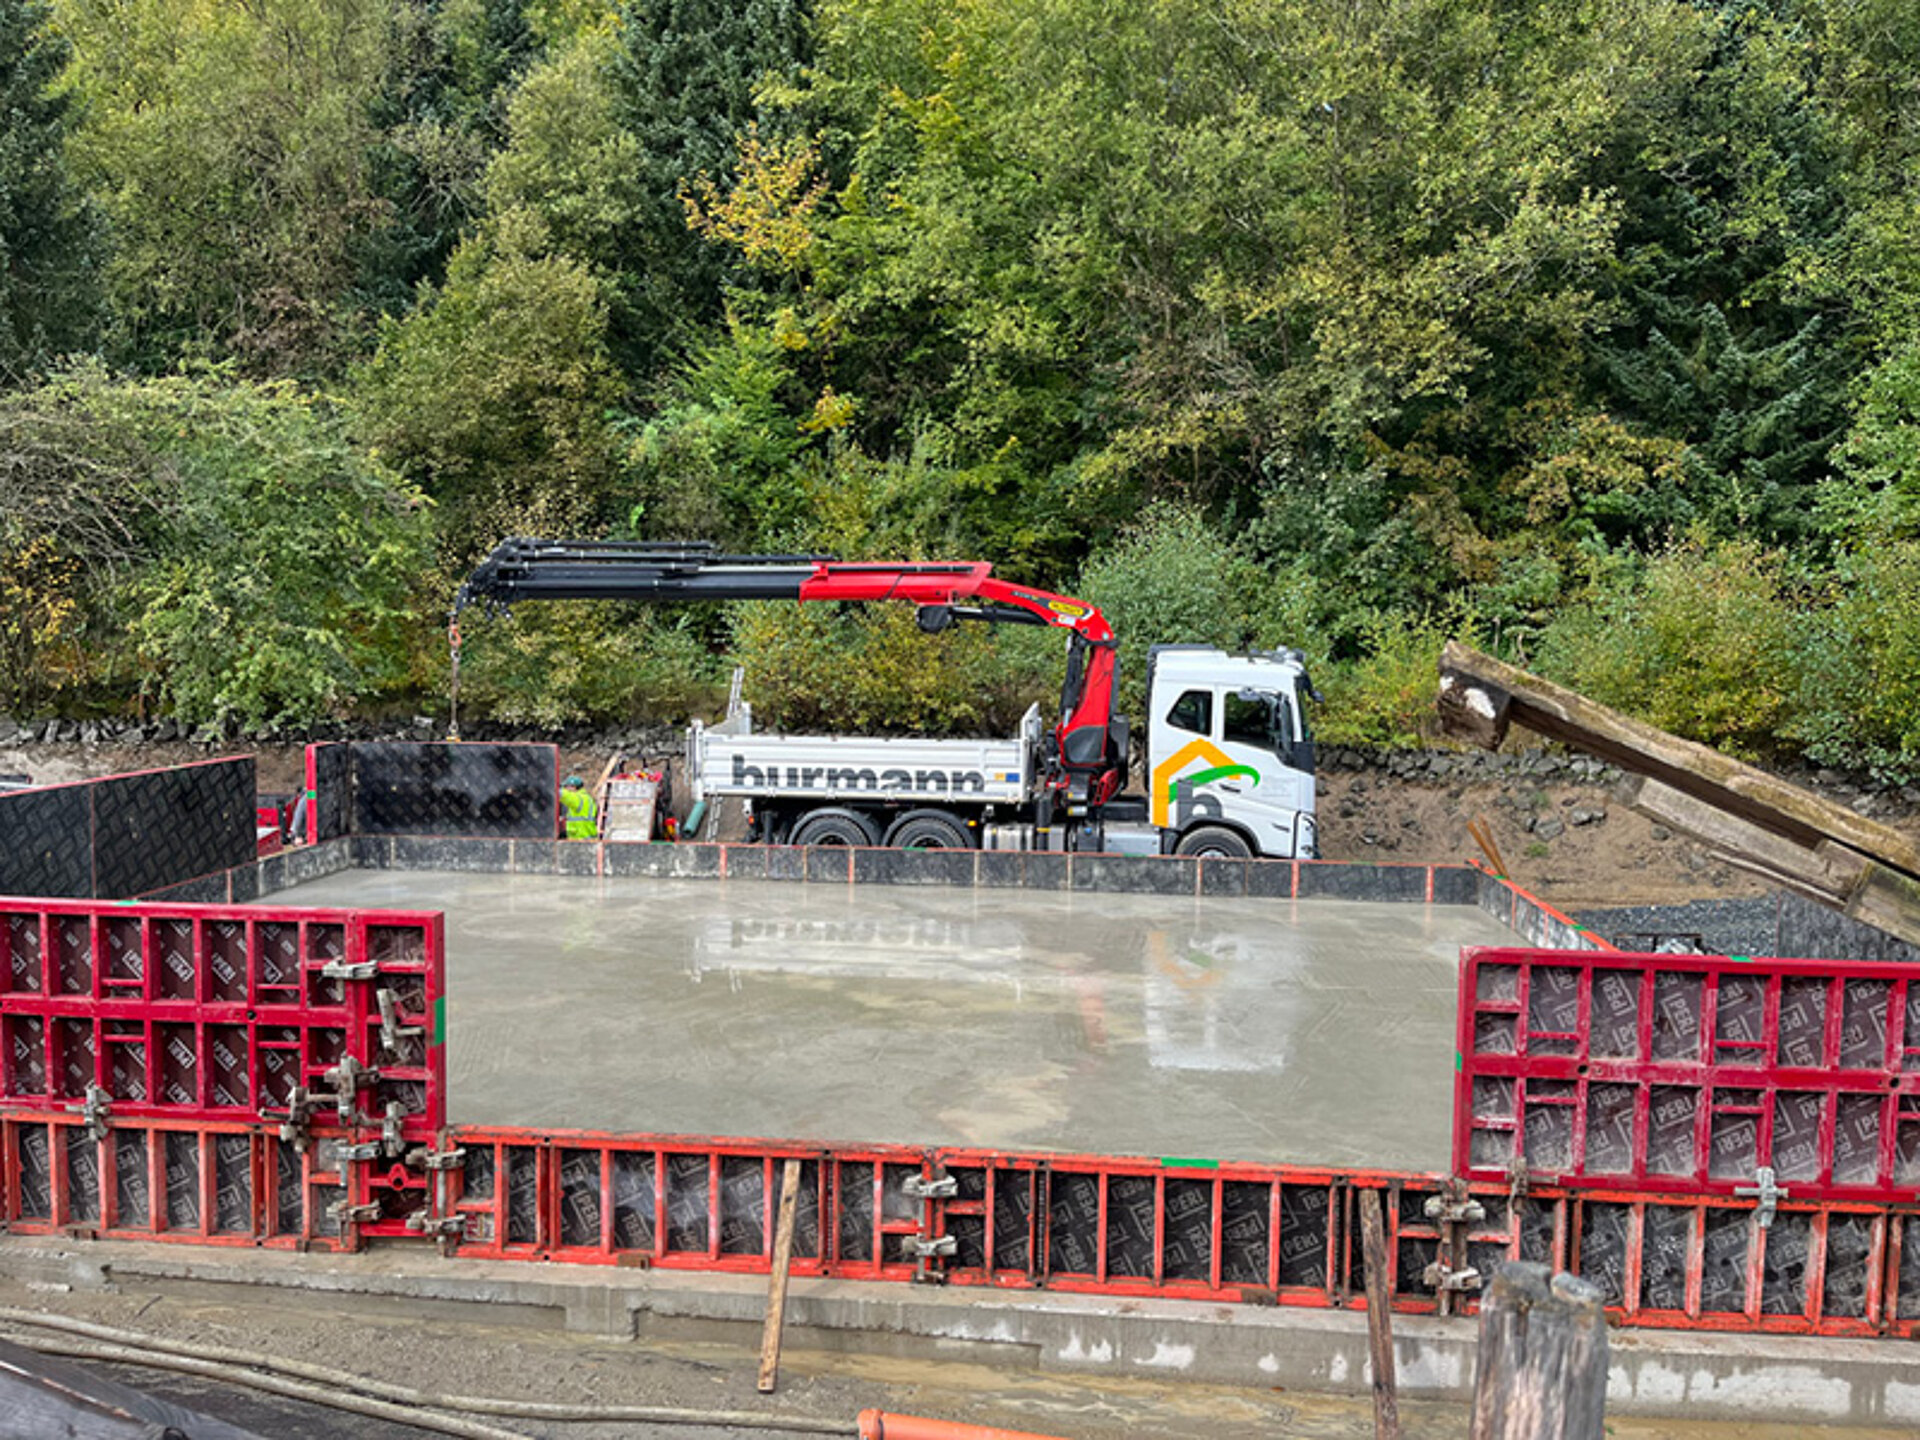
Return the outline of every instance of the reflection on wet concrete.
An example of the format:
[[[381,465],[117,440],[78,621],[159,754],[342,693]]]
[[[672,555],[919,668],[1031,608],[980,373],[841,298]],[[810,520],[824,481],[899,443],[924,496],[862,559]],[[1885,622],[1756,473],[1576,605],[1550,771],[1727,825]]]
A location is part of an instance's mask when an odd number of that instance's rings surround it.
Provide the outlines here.
[[[1512,936],[1476,909],[1332,901],[1204,900],[1146,896],[395,872],[345,872],[274,896],[295,903],[441,908],[448,915],[450,1112],[458,1122],[973,1146],[1444,1169],[1448,1148],[1456,959],[1462,944],[1512,942]]]

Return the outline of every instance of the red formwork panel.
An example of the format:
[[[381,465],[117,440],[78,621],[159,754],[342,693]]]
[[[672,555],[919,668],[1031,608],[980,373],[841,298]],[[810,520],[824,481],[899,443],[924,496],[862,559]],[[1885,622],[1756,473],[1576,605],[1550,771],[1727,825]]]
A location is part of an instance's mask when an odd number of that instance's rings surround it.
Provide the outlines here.
[[[130,1122],[98,1127],[60,1112],[15,1112],[0,1120],[0,1166],[8,1179],[0,1198],[7,1228],[15,1233],[77,1235],[204,1244],[340,1250],[356,1249],[359,1233],[347,1211],[352,1166],[340,1157],[348,1141],[339,1134],[316,1133],[304,1147],[266,1127],[237,1123],[187,1122]]]
[[[1600,1286],[1620,1323],[1662,1327],[1853,1335],[1920,1333],[1920,1231],[1903,1247],[1909,1217],[1886,1205],[1782,1201],[1765,1217],[1755,1201],[1564,1186],[1455,1185],[1442,1176],[989,1150],[803,1146],[792,1142],[456,1127],[450,1136],[463,1164],[446,1191],[447,1229],[462,1256],[762,1273],[769,1268],[782,1164],[801,1160],[795,1274],[1324,1308],[1365,1306],[1357,1196],[1370,1188],[1382,1194],[1393,1308],[1406,1313],[1473,1310],[1476,1276],[1511,1258],[1574,1270]]]
[[[59,1106],[120,1119],[266,1122],[370,1127],[414,1143],[431,1143],[445,1120],[444,932],[438,912],[359,911],[0,898],[0,1111]]]
[[[1513,1175],[1621,1189],[1726,1196],[1754,1193],[1764,1168],[1781,1196],[1836,1201],[1912,1201],[1920,1197],[1920,971],[1893,963],[1483,948],[1465,951],[1460,976],[1454,1142],[1454,1169],[1468,1179],[1495,1180]]]

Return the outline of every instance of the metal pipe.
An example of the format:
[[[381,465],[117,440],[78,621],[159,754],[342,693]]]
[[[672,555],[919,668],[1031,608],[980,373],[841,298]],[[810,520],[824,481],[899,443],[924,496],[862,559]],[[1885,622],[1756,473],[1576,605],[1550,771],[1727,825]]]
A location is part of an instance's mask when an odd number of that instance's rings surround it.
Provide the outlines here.
[[[876,1409],[868,1409],[858,1414],[859,1440],[1061,1440],[1056,1437],[992,1427],[986,1427],[928,1418],[894,1414]]]

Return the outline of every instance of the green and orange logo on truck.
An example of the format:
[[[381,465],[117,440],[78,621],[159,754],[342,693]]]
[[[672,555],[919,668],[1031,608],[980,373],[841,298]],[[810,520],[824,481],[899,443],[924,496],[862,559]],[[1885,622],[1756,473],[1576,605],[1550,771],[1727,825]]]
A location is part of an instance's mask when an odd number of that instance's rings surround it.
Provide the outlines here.
[[[1198,738],[1180,748],[1153,770],[1151,791],[1152,823],[1163,828],[1180,825],[1195,814],[1193,807],[1195,794],[1202,786],[1224,779],[1244,777],[1257,786],[1262,778],[1256,769],[1233,759],[1206,738]],[[1217,802],[1209,800],[1206,807],[1207,813],[1218,814]],[[1196,770],[1188,768],[1196,765],[1203,767]]]

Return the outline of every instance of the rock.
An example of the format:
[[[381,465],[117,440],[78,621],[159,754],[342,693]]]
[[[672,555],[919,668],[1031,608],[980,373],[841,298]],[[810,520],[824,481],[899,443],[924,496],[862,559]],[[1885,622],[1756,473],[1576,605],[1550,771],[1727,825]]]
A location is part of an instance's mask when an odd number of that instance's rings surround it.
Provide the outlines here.
[[[1854,812],[1863,816],[1871,816],[1878,808],[1876,796],[1868,795],[1862,795],[1851,802],[1850,807]]]
[[[1571,810],[1567,818],[1570,824],[1577,826],[1586,826],[1606,821],[1607,812],[1604,808],[1580,806]]]
[[[1672,832],[1667,827],[1655,824],[1650,831],[1651,838],[1656,842],[1663,843],[1671,839]]]
[[[58,718],[47,722],[41,736],[42,743],[58,743],[60,738],[61,724]]]
[[[1420,822],[1416,816],[1409,814],[1402,817],[1401,824],[1402,830],[1415,831],[1420,830]]]
[[[1842,776],[1834,770],[1824,768],[1817,771],[1814,778],[1817,784],[1824,786],[1834,786],[1840,784],[1842,780]]]
[[[1328,794],[1330,788],[1329,783],[1325,777],[1321,776],[1316,778],[1315,785],[1315,793],[1319,796],[1324,796]]]
[[[1551,840],[1561,835],[1566,827],[1558,817],[1549,815],[1538,819],[1533,823],[1532,832],[1538,839]]]
[[[1357,777],[1349,784],[1349,794],[1358,795],[1365,794],[1368,788],[1366,779]]]

